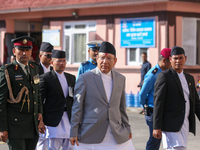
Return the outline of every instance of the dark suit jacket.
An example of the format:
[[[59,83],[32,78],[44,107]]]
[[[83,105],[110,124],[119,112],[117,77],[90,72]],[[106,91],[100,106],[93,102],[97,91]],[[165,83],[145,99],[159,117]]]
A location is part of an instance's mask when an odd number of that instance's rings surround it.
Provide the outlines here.
[[[40,62],[38,65],[39,65],[39,75],[45,74],[44,73],[44,71],[42,66]],[[50,66],[50,71],[54,69],[52,68],[54,67]]]
[[[171,69],[164,71],[159,74],[155,83],[154,96],[154,105],[153,128],[156,129],[160,129],[163,131],[173,132],[177,132],[180,131],[184,121],[185,111],[185,100],[181,83],[177,74],[175,70],[171,68]],[[188,86],[190,93],[189,97],[190,103],[189,125],[189,131],[195,134],[195,113],[197,116],[199,120],[200,118],[200,101],[196,91],[195,84],[193,76],[190,75],[186,73],[184,73],[186,79],[188,84]]]
[[[57,76],[54,70],[51,71],[46,73],[40,76],[40,91],[43,104],[43,120],[45,125],[50,126],[56,127],[59,123],[63,115],[64,110],[66,109],[68,114],[69,120],[71,119],[71,110],[73,102],[73,95],[71,98],[68,93],[67,97],[64,97],[64,94],[61,85]],[[72,87],[72,89],[74,89],[75,81],[75,76],[64,72],[66,78],[68,83],[68,87]],[[66,108],[65,109],[65,104],[66,106]]]

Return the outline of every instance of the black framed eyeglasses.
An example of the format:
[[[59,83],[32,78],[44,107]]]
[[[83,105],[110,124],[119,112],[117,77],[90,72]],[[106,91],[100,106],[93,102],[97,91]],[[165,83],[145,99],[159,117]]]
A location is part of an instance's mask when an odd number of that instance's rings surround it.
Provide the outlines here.
[[[52,54],[41,54],[44,55],[48,58],[51,58],[52,56]]]

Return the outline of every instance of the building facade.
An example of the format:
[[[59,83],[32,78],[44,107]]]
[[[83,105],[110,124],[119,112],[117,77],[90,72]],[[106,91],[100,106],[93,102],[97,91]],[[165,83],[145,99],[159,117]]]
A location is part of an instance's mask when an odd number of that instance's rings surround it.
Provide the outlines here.
[[[54,1],[52,0],[34,1],[17,0],[13,2],[12,0],[5,0],[0,6],[0,58],[1,64],[8,62],[9,58],[5,61],[5,44],[8,52],[8,57],[12,54],[12,50],[13,46],[9,39],[23,35],[33,36],[36,40],[35,44],[39,47],[42,41],[51,42],[55,49],[60,49],[66,51],[67,62],[66,71],[76,75],[80,63],[89,59],[86,43],[92,40],[97,40],[108,41],[114,45],[116,49],[116,54],[118,61],[114,69],[126,76],[126,92],[129,93],[131,91],[136,94],[139,90],[137,86],[140,81],[140,69],[142,64],[140,55],[145,51],[148,55],[148,60],[153,66],[157,63],[161,49],[167,47],[180,46],[184,48],[188,57],[186,65],[184,69],[187,72],[192,74],[197,82],[197,76],[200,75],[200,0],[81,0],[83,1],[75,0],[71,1],[61,0]]]

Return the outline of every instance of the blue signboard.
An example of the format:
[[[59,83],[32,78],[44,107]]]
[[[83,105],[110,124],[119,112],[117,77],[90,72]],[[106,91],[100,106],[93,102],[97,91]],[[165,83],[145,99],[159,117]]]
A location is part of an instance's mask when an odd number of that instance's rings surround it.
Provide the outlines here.
[[[154,17],[152,18],[136,18],[122,19],[120,20],[121,28],[121,36],[120,45],[121,47],[130,48],[142,48],[155,47],[155,19]]]

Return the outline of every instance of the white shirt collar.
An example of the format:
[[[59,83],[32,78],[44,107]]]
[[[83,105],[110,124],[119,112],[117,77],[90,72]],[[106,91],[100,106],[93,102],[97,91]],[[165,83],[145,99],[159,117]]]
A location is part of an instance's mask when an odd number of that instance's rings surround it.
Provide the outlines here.
[[[21,63],[16,59],[17,63],[21,66],[22,69],[25,69],[25,66],[27,66]],[[28,64],[27,65],[29,68]]]
[[[64,77],[65,77],[64,72],[64,71],[60,74],[54,70],[57,75],[57,76]]]
[[[107,73],[102,73],[98,67],[97,67],[101,75],[108,76],[112,78],[111,70],[106,74]]]
[[[48,68],[45,67],[47,66],[44,66],[40,61],[41,66],[42,65],[44,72],[45,73],[49,71],[50,71],[50,64]]]
[[[40,62],[43,68],[50,69],[50,64],[48,68],[45,67],[47,66],[45,66]]]
[[[177,71],[177,73],[179,77],[183,77],[184,76],[183,71],[183,69],[181,73],[178,73]]]

